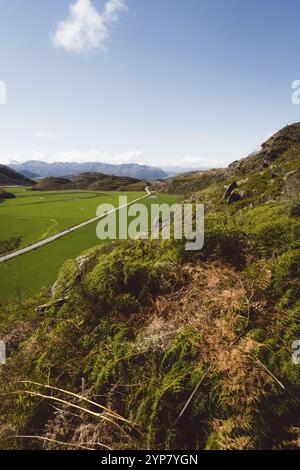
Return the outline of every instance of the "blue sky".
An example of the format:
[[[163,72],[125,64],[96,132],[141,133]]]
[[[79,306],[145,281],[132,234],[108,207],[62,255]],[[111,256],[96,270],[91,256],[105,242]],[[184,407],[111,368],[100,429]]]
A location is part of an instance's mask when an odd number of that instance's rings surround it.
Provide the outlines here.
[[[300,2],[295,0],[58,0],[0,0],[0,80],[5,81],[7,89],[7,104],[0,107],[0,161],[38,159],[49,161],[80,161],[143,162],[154,165],[215,166],[235,160],[255,150],[271,134],[288,123],[300,121],[300,107],[291,103],[291,83],[300,78],[299,46],[300,42]],[[79,1],[79,14],[70,18],[69,7]],[[77,35],[78,20],[83,31]]]

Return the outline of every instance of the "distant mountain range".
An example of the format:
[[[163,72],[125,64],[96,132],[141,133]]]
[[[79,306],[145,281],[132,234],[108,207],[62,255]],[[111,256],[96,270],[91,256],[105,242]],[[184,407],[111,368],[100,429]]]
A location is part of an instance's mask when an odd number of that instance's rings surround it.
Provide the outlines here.
[[[31,160],[23,163],[14,162],[8,165],[9,167],[25,176],[30,178],[45,177],[65,177],[76,176],[85,173],[100,173],[108,175],[129,177],[141,180],[154,180],[163,179],[169,176],[169,174],[159,168],[145,165],[133,164],[119,164],[119,165],[95,162],[85,163],[70,163],[66,162],[48,163],[47,162]]]
[[[16,172],[16,171],[6,166],[2,165],[0,165],[0,186],[19,186],[17,185],[31,186],[35,184],[34,181],[31,180],[25,176]]]

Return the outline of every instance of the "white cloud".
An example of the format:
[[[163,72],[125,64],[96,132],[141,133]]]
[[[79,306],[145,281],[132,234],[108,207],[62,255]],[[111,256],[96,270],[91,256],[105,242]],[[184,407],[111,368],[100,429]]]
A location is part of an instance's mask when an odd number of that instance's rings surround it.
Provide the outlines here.
[[[127,6],[125,5],[124,0],[110,0],[106,2],[105,7],[105,17],[107,21],[112,22],[118,21],[118,16],[119,12],[123,10],[127,10]]]
[[[108,0],[105,5],[103,11],[98,11],[90,0],[77,0],[70,6],[69,17],[64,21],[60,21],[55,32],[52,37],[52,41],[55,46],[64,48],[67,52],[80,53],[92,50],[92,49],[101,48],[105,49],[105,46],[110,37],[112,24],[118,21],[119,14],[123,11],[128,10],[124,0]]]
[[[111,154],[107,152],[101,152],[97,150],[90,150],[86,152],[82,152],[74,150],[70,150],[72,151],[60,152],[55,154],[47,157],[46,161],[53,162],[72,162],[79,163],[96,162],[113,163],[117,164],[122,163],[137,163],[141,161],[142,157],[142,151],[138,150],[132,150],[127,152],[116,154]]]
[[[57,135],[51,132],[46,131],[42,130],[40,130],[35,132],[35,137],[38,139],[42,140],[46,140],[55,141],[59,139]]]
[[[36,160],[51,163],[57,162],[80,163],[98,162],[102,163],[119,164],[132,163],[143,164],[150,166],[159,167],[167,171],[171,170],[176,171],[190,171],[200,169],[222,167],[226,167],[232,159],[227,161],[223,160],[217,160],[186,156],[186,157],[175,159],[157,160],[144,156],[142,150],[132,150],[115,154],[94,149],[86,151],[71,150],[54,153],[50,153],[38,151],[32,151],[25,154],[21,153],[9,154],[4,154],[0,155],[0,163],[7,164],[14,162],[24,162],[32,160]]]
[[[187,157],[179,158],[175,160],[164,160],[160,162],[159,166],[162,168],[170,168],[174,167],[175,168],[179,167],[184,168],[188,171],[188,170],[217,167],[224,167],[228,165],[228,162],[224,160],[217,160],[186,156]]]

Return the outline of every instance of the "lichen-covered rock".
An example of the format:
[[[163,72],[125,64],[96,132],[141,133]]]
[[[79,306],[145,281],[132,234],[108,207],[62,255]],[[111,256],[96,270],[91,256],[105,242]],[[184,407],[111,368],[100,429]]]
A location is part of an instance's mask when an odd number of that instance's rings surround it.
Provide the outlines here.
[[[52,298],[64,298],[74,285],[80,282],[85,273],[91,269],[94,265],[100,252],[107,247],[100,247],[98,246],[84,252],[74,260],[73,259],[65,261],[60,270],[56,281],[51,290],[51,294]]]
[[[67,260],[62,266],[60,270],[56,281],[51,290],[51,294],[52,298],[63,297],[74,284],[80,275],[80,271],[76,260]]]

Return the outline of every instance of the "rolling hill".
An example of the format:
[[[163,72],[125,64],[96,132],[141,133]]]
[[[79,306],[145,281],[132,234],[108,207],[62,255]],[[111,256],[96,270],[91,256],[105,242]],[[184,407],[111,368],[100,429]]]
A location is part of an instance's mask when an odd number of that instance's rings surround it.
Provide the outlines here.
[[[46,178],[38,182],[38,183],[33,189],[37,191],[68,190],[89,190],[112,191],[135,191],[144,190],[147,183],[144,181],[128,177],[121,177],[96,173],[85,173],[69,178],[59,178],[52,177]]]
[[[28,178],[8,167],[3,165],[0,165],[0,186],[20,186],[22,185],[27,186],[31,186],[35,184],[32,180]]]

